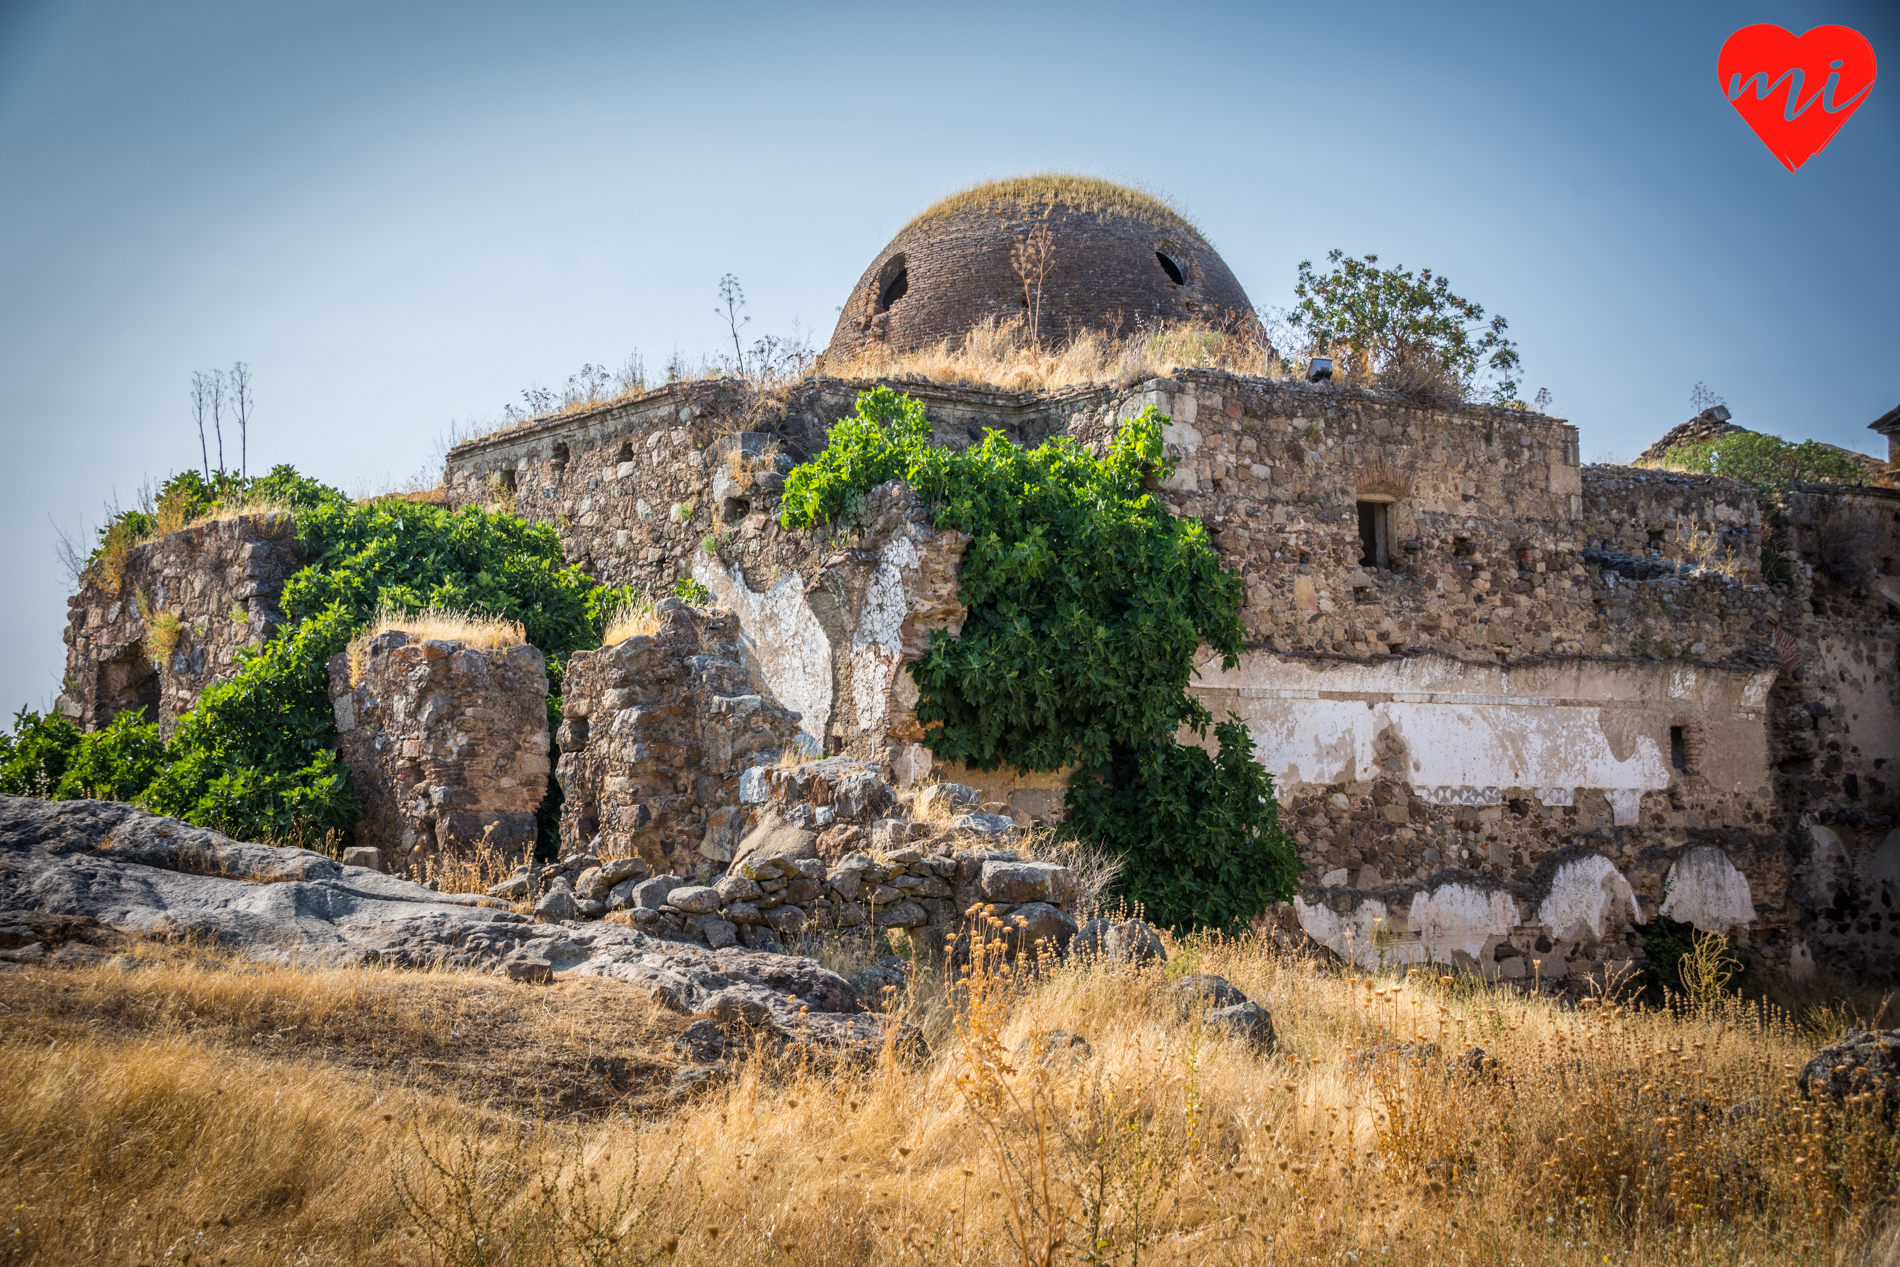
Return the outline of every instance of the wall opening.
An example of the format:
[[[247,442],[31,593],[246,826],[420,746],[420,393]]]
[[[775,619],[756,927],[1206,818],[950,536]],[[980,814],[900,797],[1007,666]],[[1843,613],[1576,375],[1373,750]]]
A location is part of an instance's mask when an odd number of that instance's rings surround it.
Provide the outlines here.
[[[1651,549],[1660,550],[1665,542],[1666,530],[1656,529],[1647,531],[1647,544]]]
[[[1361,546],[1360,566],[1365,567],[1387,567],[1389,563],[1388,529],[1389,503],[1363,500],[1358,502],[1359,531]]]
[[[906,295],[908,287],[907,264],[904,256],[898,255],[886,264],[881,276],[875,310],[880,313],[889,310],[891,306]]]
[[[1186,280],[1186,272],[1181,263],[1163,251],[1156,251],[1156,258],[1164,272],[1174,285],[1184,285]]]
[[[634,447],[630,440],[622,443],[616,455],[616,463],[625,463],[634,460]]]
[[[569,462],[570,452],[569,445],[565,442],[556,442],[552,449],[551,465],[554,475],[558,479],[562,476]]]
[[[143,720],[150,723],[157,720],[162,685],[157,668],[151,662],[142,642],[133,642],[114,659],[100,665],[95,701],[94,725],[103,727],[122,711],[143,710]]]
[[[1689,762],[1685,728],[1681,726],[1671,726],[1669,732],[1670,760],[1673,768],[1684,773],[1689,773]]]

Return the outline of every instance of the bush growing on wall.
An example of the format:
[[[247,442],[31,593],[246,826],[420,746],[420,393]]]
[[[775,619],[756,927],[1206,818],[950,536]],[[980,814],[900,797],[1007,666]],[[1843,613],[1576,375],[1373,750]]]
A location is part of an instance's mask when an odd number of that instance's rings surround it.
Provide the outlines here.
[[[1228,924],[1290,895],[1298,861],[1278,828],[1270,781],[1237,723],[1216,727],[1220,756],[1175,741],[1182,727],[1204,736],[1212,718],[1186,691],[1199,647],[1211,645],[1231,667],[1243,647],[1239,578],[1225,571],[1199,520],[1173,518],[1145,489],[1149,478],[1167,472],[1160,435],[1166,419],[1151,408],[1127,424],[1101,459],[1064,437],[1026,451],[992,430],[982,443],[957,453],[932,445],[922,404],[884,387],[861,396],[856,412],[832,427],[827,448],[787,477],[781,523],[799,529],[838,517],[880,483],[901,479],[936,505],[936,525],[971,534],[960,577],[966,617],[958,638],[939,630],[911,674],[920,691],[916,714],[930,728],[925,743],[939,756],[988,770],[1005,764],[1034,772],[1073,768],[1070,831],[1107,844],[1124,858],[1124,892],[1167,924]]]

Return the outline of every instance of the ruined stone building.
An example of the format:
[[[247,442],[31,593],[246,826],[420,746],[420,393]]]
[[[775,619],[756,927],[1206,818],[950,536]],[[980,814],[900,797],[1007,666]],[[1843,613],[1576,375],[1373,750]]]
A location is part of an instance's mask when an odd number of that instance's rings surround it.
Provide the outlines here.
[[[1098,448],[1147,405],[1164,412],[1175,473],[1156,493],[1175,514],[1200,517],[1244,589],[1248,652],[1231,671],[1210,659],[1192,688],[1216,717],[1242,717],[1280,790],[1282,815],[1307,867],[1292,915],[1316,939],[1367,962],[1435,961],[1544,981],[1632,964],[1658,918],[1723,932],[1771,970],[1900,971],[1900,664],[1900,492],[1873,486],[1801,486],[1772,517],[1752,488],[1728,479],[1580,462],[1576,428],[1532,411],[1426,404],[1392,393],[1189,369],[1140,382],[1025,393],[912,381],[894,384],[924,402],[938,443],[961,447],[993,428],[1026,445],[1061,435]],[[766,400],[728,381],[677,383],[609,407],[532,422],[457,446],[444,473],[451,505],[497,508],[556,526],[568,557],[605,582],[638,584],[656,598],[696,581],[737,624],[719,659],[740,664],[748,681],[720,687],[812,750],[871,760],[899,787],[942,779],[979,786],[989,804],[1025,822],[1061,816],[1063,777],[945,770],[922,744],[907,665],[958,624],[961,534],[937,529],[915,493],[889,485],[836,525],[798,533],[777,524],[783,479],[870,384],[813,376]],[[1005,310],[1021,289],[1008,252],[1026,230],[1020,205],[968,196],[900,232],[851,292],[832,347],[919,346]],[[1163,217],[1058,206],[1050,223],[1100,253],[1101,268],[1063,278],[1050,310],[1081,323],[1247,303],[1236,281],[1197,233]],[[562,757],[609,723],[598,714],[562,727]],[[72,663],[99,683],[122,631]],[[83,608],[87,628],[119,627]],[[587,796],[617,775],[602,766]]]

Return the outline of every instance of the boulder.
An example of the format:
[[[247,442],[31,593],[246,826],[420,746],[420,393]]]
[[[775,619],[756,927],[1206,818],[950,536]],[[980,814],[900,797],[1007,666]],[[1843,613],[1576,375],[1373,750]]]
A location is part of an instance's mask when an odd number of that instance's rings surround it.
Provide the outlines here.
[[[650,868],[643,859],[636,857],[602,859],[599,864],[603,879],[609,888],[616,886],[629,879],[646,877],[650,872]]]
[[[628,905],[633,908],[658,909],[666,904],[668,896],[673,889],[686,883],[681,876],[665,875],[644,880],[627,882],[631,885]]]
[[[840,819],[854,820],[881,813],[895,803],[894,791],[875,772],[864,770],[848,773],[836,782],[832,791],[832,806]]]
[[[605,877],[601,867],[591,866],[580,872],[573,882],[573,889],[577,897],[583,901],[597,901],[603,899],[608,893],[612,886]]]
[[[1229,1008],[1248,1001],[1247,996],[1220,976],[1209,974],[1187,974],[1168,985],[1167,992],[1178,1013],[1185,1016],[1211,1009]]]
[[[910,928],[924,926],[928,921],[928,914],[922,906],[913,901],[903,900],[878,908],[873,916],[873,925],[883,928]]]
[[[1045,862],[993,862],[984,862],[977,884],[978,893],[984,901],[998,903],[1041,902],[1061,904],[1073,899],[1075,886],[1074,873],[1068,868]]]
[[[932,817],[943,817],[957,813],[974,811],[980,808],[981,795],[978,789],[965,785],[950,783],[937,783],[925,787],[918,795],[916,801],[917,812],[921,815]]]
[[[796,874],[796,860],[818,858],[815,833],[788,822],[775,810],[769,810],[761,815],[758,825],[742,840],[735,851],[730,871],[754,880]]]
[[[720,892],[711,886],[685,885],[671,890],[667,895],[666,904],[688,914],[709,914],[718,911],[722,904]]]
[[[508,879],[486,890],[486,896],[510,901],[523,899],[531,893],[534,880],[532,872],[524,868]]]
[[[344,867],[359,867],[380,872],[384,870],[381,852],[378,848],[363,846],[355,846],[343,850],[341,860]]]
[[[851,976],[850,981],[864,1001],[872,1010],[882,1010],[905,992],[908,983],[906,975],[900,968],[881,962],[878,966],[861,970]]]
[[[1019,1067],[1030,1060],[1046,1064],[1057,1060],[1075,1063],[1086,1061],[1092,1054],[1091,1046],[1083,1036],[1062,1029],[1053,1029],[1028,1036],[1013,1049]]]
[[[1221,1032],[1245,1043],[1259,1054],[1269,1054],[1275,1049],[1276,1038],[1270,1013],[1259,1004],[1251,1001],[1245,1001],[1238,1004],[1209,1011],[1203,1019],[1207,1030]]]
[[[1854,1096],[1870,1096],[1884,1116],[1891,1117],[1900,1106],[1900,1030],[1873,1031],[1851,1030],[1838,1042],[1822,1049],[1804,1066],[1798,1077],[1799,1090],[1808,1098],[1824,1096],[1838,1103]]]
[[[723,904],[729,904],[735,902],[752,902],[763,896],[763,891],[757,882],[740,875],[730,874],[716,881],[713,887],[719,892]]]
[[[1112,925],[1107,931],[1103,939],[1106,957],[1110,963],[1119,966],[1140,966],[1157,962],[1165,963],[1168,957],[1165,945],[1156,931],[1140,919],[1132,919]]]
[[[580,908],[566,877],[556,877],[546,893],[534,904],[534,918],[536,923],[556,923],[577,919],[580,915]]]
[[[1001,914],[1005,926],[1004,935],[1011,950],[1041,947],[1048,953],[1060,954],[1065,952],[1077,930],[1074,921],[1057,907],[1043,902],[1026,902]]]

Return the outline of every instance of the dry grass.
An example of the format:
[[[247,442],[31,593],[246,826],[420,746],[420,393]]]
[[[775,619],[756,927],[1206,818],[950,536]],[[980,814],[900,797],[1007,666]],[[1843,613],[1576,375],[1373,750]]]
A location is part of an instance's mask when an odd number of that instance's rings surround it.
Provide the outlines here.
[[[485,841],[466,853],[441,852],[424,858],[416,871],[415,879],[422,884],[434,880],[443,893],[480,895],[513,875],[515,867],[501,850]]]
[[[658,632],[660,623],[651,600],[638,596],[621,603],[611,614],[606,623],[601,644],[603,648],[614,646],[634,636],[650,636]]]
[[[925,1063],[832,1073],[762,1056],[699,1098],[537,1130],[519,1084],[482,1109],[484,1061],[520,1071],[561,1051],[543,1085],[567,1086],[581,1049],[633,1059],[679,1018],[623,1019],[633,991],[602,980],[538,988],[446,975],[155,966],[13,973],[0,978],[9,1075],[0,1113],[6,1263],[135,1262],[192,1252],[194,1262],[644,1262],[723,1263],[1228,1263],[1633,1264],[1796,1263],[1835,1267],[1870,1261],[1889,1204],[1892,1138],[1865,1106],[1803,1103],[1791,1077],[1819,1043],[1772,1009],[1727,1000],[1657,1012],[1606,1001],[1579,1008],[1434,974],[1370,977],[1276,954],[1255,940],[1178,942],[1170,969],[1123,973],[1083,964],[955,982],[924,966],[904,1005],[940,1037]],[[1218,972],[1272,1009],[1281,1050],[1264,1060],[1179,1016],[1165,990],[1183,970]],[[1035,1058],[1028,1040],[1056,1027],[1087,1037],[1086,1056]],[[1482,1046],[1482,1069],[1400,1049],[1428,1041],[1447,1054]]]
[[[1031,339],[1027,319],[1020,316],[982,322],[960,342],[948,340],[928,349],[894,355],[875,348],[848,362],[825,364],[826,374],[849,379],[914,378],[943,383],[988,386],[1014,391],[1052,390],[1096,384],[1126,386],[1182,368],[1213,368],[1264,376],[1281,373],[1281,364],[1253,326],[1242,319],[1230,328],[1182,323],[1147,327],[1121,339],[1090,329],[1052,348]]]
[[[465,612],[432,608],[413,613],[384,609],[349,643],[348,652],[352,685],[359,684],[367,663],[369,642],[385,632],[400,631],[416,640],[457,642],[471,648],[493,650],[512,648],[526,644],[525,630],[520,622]]]
[[[1014,214],[1034,212],[1054,204],[1085,212],[1135,220],[1185,232],[1205,241],[1199,229],[1179,210],[1156,193],[1074,173],[1046,172],[978,183],[949,195],[925,209],[905,226],[907,230],[927,220],[964,211],[992,209]]]

